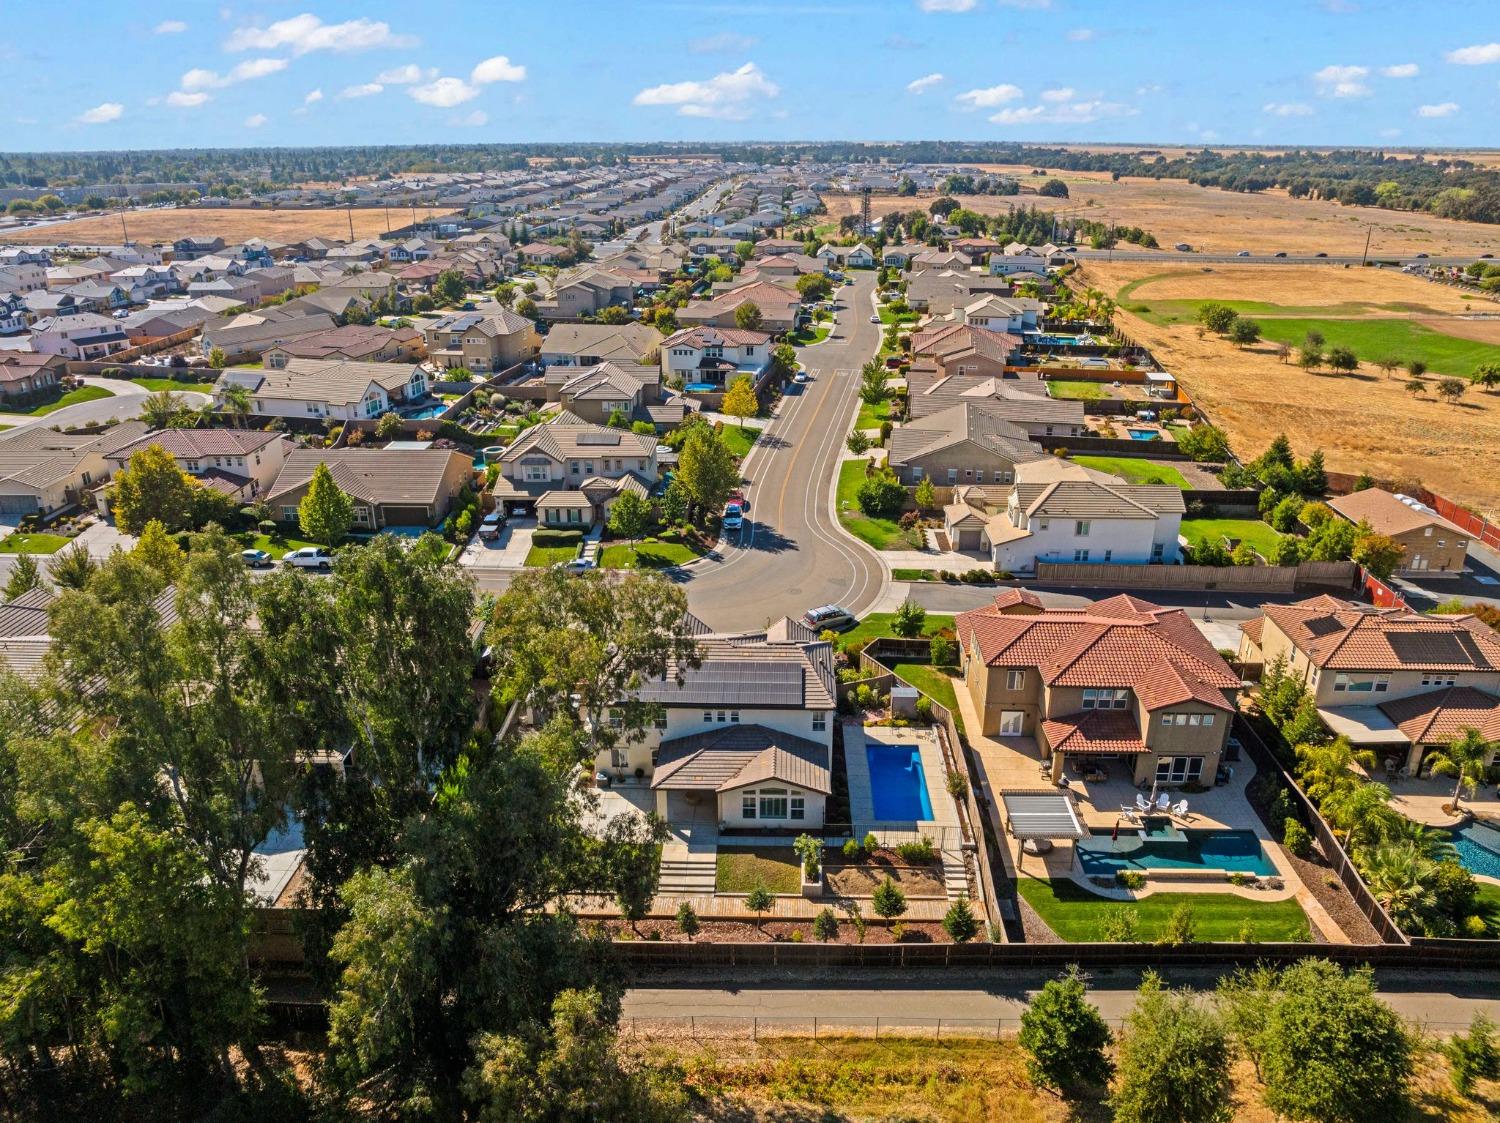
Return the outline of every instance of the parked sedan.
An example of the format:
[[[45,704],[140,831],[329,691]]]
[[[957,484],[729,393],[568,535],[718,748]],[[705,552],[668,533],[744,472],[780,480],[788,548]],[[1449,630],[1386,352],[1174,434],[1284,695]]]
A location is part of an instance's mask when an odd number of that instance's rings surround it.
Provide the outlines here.
[[[581,574],[596,568],[596,563],[591,559],[581,557],[558,563],[555,567],[569,573],[576,574]]]
[[[272,555],[265,550],[252,548],[241,551],[241,558],[243,563],[252,568],[260,568],[269,567],[273,561]]]

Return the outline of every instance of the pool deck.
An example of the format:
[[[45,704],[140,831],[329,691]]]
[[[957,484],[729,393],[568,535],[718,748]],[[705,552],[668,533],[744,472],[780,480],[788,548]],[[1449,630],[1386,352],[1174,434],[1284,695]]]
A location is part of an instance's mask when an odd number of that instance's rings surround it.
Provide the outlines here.
[[[843,728],[846,770],[849,785],[850,813],[856,838],[872,831],[888,844],[927,836],[940,846],[959,836],[959,824],[956,810],[946,788],[946,770],[936,735],[931,729],[864,726],[856,722],[845,722]],[[869,770],[865,750],[868,745],[917,745],[933,815],[931,820],[880,820],[875,815]]]

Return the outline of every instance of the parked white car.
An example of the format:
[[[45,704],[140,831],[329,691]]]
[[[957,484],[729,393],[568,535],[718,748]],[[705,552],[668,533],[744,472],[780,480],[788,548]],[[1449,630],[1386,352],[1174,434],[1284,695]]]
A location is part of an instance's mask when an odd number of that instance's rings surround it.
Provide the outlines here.
[[[283,557],[283,563],[292,566],[325,570],[330,569],[333,561],[332,555],[325,547],[302,547],[286,553]]]
[[[580,574],[596,568],[596,563],[591,559],[579,557],[565,562],[557,563],[556,567],[570,573]]]

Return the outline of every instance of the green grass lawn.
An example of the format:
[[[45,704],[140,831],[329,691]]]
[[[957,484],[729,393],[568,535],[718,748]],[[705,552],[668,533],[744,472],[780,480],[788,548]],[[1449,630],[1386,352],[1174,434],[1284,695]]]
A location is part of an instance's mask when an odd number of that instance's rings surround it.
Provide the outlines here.
[[[103,387],[90,385],[77,388],[64,394],[57,400],[37,406],[29,410],[18,410],[12,411],[33,416],[43,416],[65,407],[114,396],[111,391]]]
[[[1112,909],[1124,907],[1133,910],[1138,918],[1140,939],[1149,942],[1161,935],[1171,914],[1184,902],[1192,907],[1198,941],[1238,941],[1247,924],[1252,938],[1259,942],[1301,942],[1309,938],[1307,917],[1295,900],[1253,901],[1228,893],[1154,893],[1135,902],[1121,902],[1102,897],[1070,880],[1046,881],[1024,876],[1018,880],[1018,891],[1060,938],[1072,943],[1100,941],[1104,923]]]
[[[67,545],[71,540],[67,537],[44,533],[25,533],[17,531],[0,540],[0,553],[7,554],[29,553],[34,554],[52,554]]]
[[[185,382],[167,378],[159,378],[139,377],[128,380],[154,392],[166,391],[177,392],[195,392],[209,394],[213,392],[215,387],[214,383],[198,382]]]
[[[627,543],[606,546],[601,550],[600,563],[603,569],[661,569],[683,564],[701,556],[701,551],[682,541],[663,541],[648,538],[633,546]]]
[[[761,430],[749,427],[742,428],[736,424],[726,423],[720,434],[723,443],[737,458],[742,459],[746,456]]]
[[[877,549],[905,548],[907,538],[895,519],[870,518],[862,514],[855,495],[865,478],[865,460],[851,460],[843,462],[840,472],[838,490],[839,517],[843,527],[856,537]]]
[[[958,667],[939,667],[926,663],[898,662],[891,665],[893,672],[904,681],[918,689],[949,710],[960,732],[964,732],[964,725],[957,703],[955,685],[961,679]]]
[[[1117,456],[1076,455],[1069,457],[1079,464],[1120,477],[1132,484],[1160,483],[1173,485],[1183,489],[1190,488],[1188,482],[1177,469],[1169,465],[1138,458]]]
[[[1181,535],[1196,545],[1205,541],[1218,541],[1221,536],[1247,542],[1262,555],[1269,557],[1282,536],[1268,524],[1259,520],[1198,518],[1182,520],[1180,527]]]
[[[548,567],[563,562],[570,561],[579,554],[578,545],[572,546],[555,546],[551,547],[533,546],[528,553],[524,564],[528,567]]]
[[[838,642],[841,646],[858,641],[895,636],[890,626],[896,615],[892,612],[876,612],[865,615],[854,628],[840,635]],[[923,636],[929,637],[946,628],[953,628],[954,616],[932,613],[928,613],[924,622]]]
[[[0,431],[4,431],[9,430],[16,426],[4,424],[0,424]]]
[[[823,342],[831,332],[831,324],[820,323],[815,325],[809,331],[806,327],[796,332],[788,335],[787,341],[797,346],[806,346]]]
[[[1265,319],[1259,321],[1263,336],[1269,340],[1300,346],[1309,330],[1319,330],[1325,337],[1325,348],[1348,346],[1362,361],[1373,362],[1388,356],[1403,361],[1422,359],[1434,373],[1468,377],[1479,364],[1495,360],[1496,347],[1480,342],[1447,335],[1415,322],[1395,319],[1359,321],[1317,318]]]
[[[720,893],[748,893],[758,884],[764,884],[773,894],[800,895],[800,870],[797,857],[791,847],[744,847],[720,847],[716,857],[716,891]]]
[[[878,311],[882,325],[915,323],[920,317],[920,313],[913,311],[898,314],[894,312],[886,305],[880,305]]]
[[[314,542],[280,535],[272,536],[256,533],[243,532],[234,536],[244,547],[265,550],[274,558],[280,559],[289,551],[306,547],[317,546]]]
[[[853,427],[860,430],[874,430],[880,428],[881,423],[889,419],[889,410],[892,403],[888,400],[875,403],[868,403],[861,399],[859,412]]]
[[[1049,395],[1053,398],[1085,401],[1102,400],[1107,396],[1101,383],[1076,380],[1048,379],[1046,383]]]
[[[1500,886],[1477,880],[1476,912],[1484,918],[1492,936],[1500,938]]]

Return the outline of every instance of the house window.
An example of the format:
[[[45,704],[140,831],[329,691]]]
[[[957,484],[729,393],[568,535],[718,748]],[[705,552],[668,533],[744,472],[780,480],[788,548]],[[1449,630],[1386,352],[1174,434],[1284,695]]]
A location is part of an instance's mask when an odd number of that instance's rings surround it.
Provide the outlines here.
[[[1082,709],[1086,710],[1095,709],[1126,709],[1129,699],[1129,690],[1124,688],[1088,688],[1083,691]]]
[[[1022,669],[1012,669],[1007,672],[1007,689],[1012,692],[1017,692],[1023,689],[1025,678],[1025,671]]]
[[[1163,757],[1157,759],[1156,778],[1157,782],[1177,784],[1195,782],[1202,774],[1203,757]]]
[[[1003,711],[1000,719],[999,734],[1007,736],[1018,736],[1022,733],[1025,714],[1021,711]]]
[[[1084,520],[1079,520],[1075,522],[1075,536],[1088,536],[1090,533],[1090,521]]]
[[[1432,672],[1424,672],[1421,681],[1422,686],[1431,686],[1450,687],[1455,685],[1457,680],[1457,674]]]
[[[1164,553],[1164,543],[1156,542],[1152,544],[1151,557],[1153,561],[1160,561]]]
[[[740,711],[734,710],[730,712],[729,719],[730,723],[735,724],[739,723],[740,719]]]
[[[1161,725],[1164,727],[1171,727],[1174,723],[1174,715],[1170,714],[1165,714],[1162,716]]]
[[[825,732],[827,728],[827,715],[825,711],[817,711],[812,714],[812,730],[815,732]]]
[[[712,723],[712,711],[705,710],[703,713],[703,723],[708,724]]]
[[[742,819],[752,820],[757,818],[757,801],[753,792],[745,794],[742,798]]]
[[[654,728],[660,731],[665,731],[668,727],[668,715],[664,712],[657,713],[653,720]]]
[[[298,508],[295,506],[281,506],[281,522],[295,522],[298,518]]]
[[[924,470],[922,466],[918,465],[912,465],[910,469],[911,478],[915,481],[919,481],[923,478]]]
[[[1103,561],[1107,563],[1112,561],[1112,549],[1107,549],[1105,552]]]
[[[1074,550],[1073,560],[1075,563],[1080,562],[1087,562],[1089,559],[1090,551],[1086,549]]]
[[[721,710],[717,712],[717,723],[721,724],[726,722],[726,711]]]
[[[951,468],[947,470],[947,482],[951,485],[956,483],[958,473],[956,468]]]
[[[801,796],[791,796],[789,800],[789,818],[793,820],[801,820],[805,819],[805,797]]]
[[[759,819],[787,819],[789,815],[789,802],[786,789],[762,789],[759,798]]]

